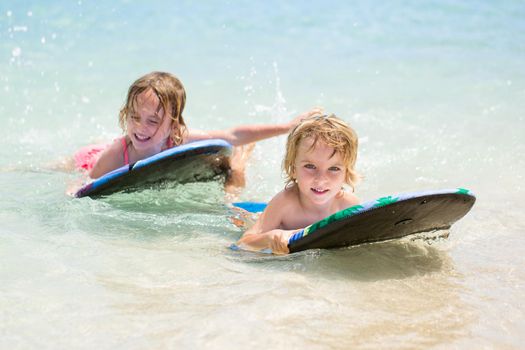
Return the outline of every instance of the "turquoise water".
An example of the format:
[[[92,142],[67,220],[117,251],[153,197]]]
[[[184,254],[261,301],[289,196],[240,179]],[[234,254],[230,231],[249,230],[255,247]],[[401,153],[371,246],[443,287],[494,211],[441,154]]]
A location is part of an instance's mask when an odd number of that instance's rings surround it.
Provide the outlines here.
[[[266,348],[519,348],[525,340],[523,296],[525,289],[523,174],[525,170],[525,40],[525,3],[521,1],[486,2],[482,1],[396,1],[387,2],[227,2],[155,2],[150,4],[122,1],[111,4],[89,1],[40,3],[35,1],[0,2],[0,118],[3,130],[0,152],[0,347],[5,348]],[[119,135],[117,116],[129,85],[139,76],[153,70],[168,70],[183,80],[189,97],[185,116],[191,128],[226,128],[238,123],[281,122],[316,105],[351,122],[360,137],[358,169],[365,177],[356,190],[363,201],[401,192],[457,187],[470,188],[479,198],[471,213],[451,228],[449,239],[429,242],[404,240],[331,251],[314,251],[278,258],[233,252],[225,248],[242,234],[230,223],[220,184],[193,184],[157,191],[116,195],[103,200],[71,199],[64,191],[79,175],[56,170],[51,166],[83,145]],[[240,199],[266,201],[283,186],[280,170],[284,136],[258,143],[247,168],[248,183]]]

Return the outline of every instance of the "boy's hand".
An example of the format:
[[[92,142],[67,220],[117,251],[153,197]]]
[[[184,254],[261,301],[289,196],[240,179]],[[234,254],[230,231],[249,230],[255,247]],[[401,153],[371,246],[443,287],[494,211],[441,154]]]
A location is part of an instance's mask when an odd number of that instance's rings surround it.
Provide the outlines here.
[[[293,231],[273,230],[271,239],[270,240],[270,247],[273,254],[279,254],[277,255],[285,254],[289,254],[288,243],[290,237],[293,233]]]

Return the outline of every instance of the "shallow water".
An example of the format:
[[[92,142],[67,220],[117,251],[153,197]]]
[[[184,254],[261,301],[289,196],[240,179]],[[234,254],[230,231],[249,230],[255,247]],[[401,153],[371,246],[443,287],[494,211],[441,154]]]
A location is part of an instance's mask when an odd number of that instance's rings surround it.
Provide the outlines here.
[[[518,1],[415,2],[398,0],[386,4],[370,2],[266,2],[262,4],[242,2],[194,4],[190,2],[141,4],[126,1],[110,4],[84,1],[41,3],[30,1],[0,4],[0,118],[3,128],[0,152],[0,348],[8,348],[273,348],[521,348],[525,340],[524,294],[525,290],[523,175],[525,168],[525,73],[525,3]],[[56,170],[51,166],[85,144],[118,136],[117,116],[129,84],[140,75],[153,70],[167,70],[180,76],[189,95],[185,117],[192,128],[225,128],[240,122],[284,121],[318,104],[352,124],[360,136],[358,169],[365,177],[356,190],[363,201],[401,192],[458,187],[470,188],[478,197],[472,212],[451,228],[449,238],[425,241],[406,239],[337,250],[314,250],[282,257],[235,252],[226,248],[242,234],[231,222],[220,183],[177,185],[165,190],[116,195],[102,200],[73,199],[64,192],[80,176]],[[266,201],[283,186],[280,170],[284,137],[258,143],[247,169],[247,185],[240,199]]]

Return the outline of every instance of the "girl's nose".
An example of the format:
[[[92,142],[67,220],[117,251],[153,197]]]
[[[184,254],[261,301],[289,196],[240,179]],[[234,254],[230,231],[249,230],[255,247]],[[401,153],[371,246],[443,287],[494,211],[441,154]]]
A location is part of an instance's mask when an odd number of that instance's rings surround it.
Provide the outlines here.
[[[140,131],[144,129],[146,125],[145,126],[145,122],[141,119],[135,119],[134,122],[136,128]]]

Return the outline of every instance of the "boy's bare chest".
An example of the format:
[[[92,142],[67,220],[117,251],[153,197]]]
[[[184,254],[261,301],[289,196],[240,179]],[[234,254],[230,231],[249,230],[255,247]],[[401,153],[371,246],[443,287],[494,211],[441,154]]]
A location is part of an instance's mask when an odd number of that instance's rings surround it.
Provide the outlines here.
[[[301,229],[314,223],[322,219],[328,215],[321,214],[307,213],[299,209],[285,215],[282,220],[281,227],[282,229],[287,230]]]

